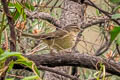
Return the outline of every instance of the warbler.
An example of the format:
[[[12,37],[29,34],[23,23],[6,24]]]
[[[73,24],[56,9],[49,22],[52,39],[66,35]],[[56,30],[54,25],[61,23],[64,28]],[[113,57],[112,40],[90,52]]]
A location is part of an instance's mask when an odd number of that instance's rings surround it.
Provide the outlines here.
[[[54,32],[52,32],[48,34],[34,34],[22,33],[22,36],[29,37],[37,39],[43,40],[43,42],[44,42],[50,47],[48,48],[52,48],[56,50],[58,52],[63,51],[64,52],[68,50],[69,52],[69,48],[71,51],[71,49],[75,44],[75,42],[77,38],[77,36],[80,30],[78,27],[74,26],[70,26],[66,27],[62,28],[64,29],[59,29]],[[73,75],[78,74],[78,68],[77,67],[74,67],[70,68],[70,71],[73,71],[71,72],[69,72]],[[50,54],[51,53],[53,55],[54,55],[52,51],[52,49],[51,50]]]
[[[71,27],[67,26],[69,27],[65,27],[61,29],[59,29],[54,32],[53,32],[46,34],[34,34],[22,33],[22,36],[29,37],[37,39],[40,39],[44,41],[42,42],[44,42],[50,47],[58,51],[59,51],[71,48],[75,45],[76,38],[78,33],[79,33],[80,29],[78,27],[74,26],[69,26]]]

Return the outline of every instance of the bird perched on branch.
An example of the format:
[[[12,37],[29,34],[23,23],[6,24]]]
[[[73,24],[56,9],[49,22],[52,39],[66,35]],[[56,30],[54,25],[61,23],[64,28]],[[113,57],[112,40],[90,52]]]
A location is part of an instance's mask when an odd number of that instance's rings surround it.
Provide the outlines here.
[[[75,44],[75,42],[77,38],[77,34],[79,33],[80,29],[78,27],[74,26],[68,26],[66,27],[62,28],[64,29],[59,29],[54,32],[48,33],[50,34],[35,34],[37,35],[34,34],[22,33],[22,36],[29,37],[37,39],[40,39],[44,41],[42,42],[46,42],[44,43],[48,44],[49,47],[54,49],[59,52],[59,51],[63,51],[63,52],[67,50],[71,50],[71,49]],[[70,68],[71,70],[69,71],[73,71],[71,73],[72,75],[76,75],[80,73],[78,73],[78,68],[76,67]]]
[[[53,48],[54,49],[58,51],[68,49],[73,47],[75,43],[77,35],[80,29],[78,27],[74,26],[69,26],[65,27],[63,29],[59,29],[54,32],[52,32],[48,34],[34,34],[22,33],[22,36],[29,37],[37,39],[44,40],[42,41],[46,43],[47,45],[48,43],[48,46]]]

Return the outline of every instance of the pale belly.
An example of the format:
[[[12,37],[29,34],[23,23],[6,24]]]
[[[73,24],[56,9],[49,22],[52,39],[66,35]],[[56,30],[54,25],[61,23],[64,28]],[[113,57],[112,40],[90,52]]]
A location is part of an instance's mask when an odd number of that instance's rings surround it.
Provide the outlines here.
[[[72,35],[68,35],[70,36],[66,36],[61,38],[52,39],[48,40],[42,40],[47,44],[49,44],[47,45],[57,50],[58,51],[71,48],[73,47],[75,43],[76,37],[72,37]]]

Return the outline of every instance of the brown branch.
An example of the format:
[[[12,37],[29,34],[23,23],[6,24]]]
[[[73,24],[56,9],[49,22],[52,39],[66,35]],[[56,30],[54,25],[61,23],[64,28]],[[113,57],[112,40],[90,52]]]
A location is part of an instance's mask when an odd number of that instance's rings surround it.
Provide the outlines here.
[[[103,54],[108,50],[112,43],[113,42],[107,41],[95,52],[95,54],[93,55],[98,56],[99,56]]]
[[[45,66],[51,67],[62,66],[74,66],[78,67],[76,66],[87,68],[96,70],[96,68],[98,69],[100,68],[99,64],[102,63],[105,65],[106,71],[106,72],[111,73],[111,74],[120,76],[120,67],[119,63],[115,63],[115,62],[111,60],[105,59],[99,57],[93,56],[91,56],[87,54],[73,53],[75,54],[70,53],[69,55],[69,53],[65,53],[62,55],[60,55],[60,53],[55,55],[54,56],[49,54],[35,55],[28,55],[24,56],[31,60],[35,62],[35,63],[38,67],[40,70],[40,65]],[[20,66],[16,65],[13,67],[16,69],[21,68]]]
[[[120,25],[120,22],[118,20],[114,19],[112,19],[112,14],[108,13],[110,12],[105,11],[98,7],[90,0],[86,0],[84,3],[97,9],[108,17],[117,24]]]
[[[103,10],[97,6],[90,0],[85,0],[84,3],[85,4],[86,4],[93,7],[97,9],[108,17],[113,21],[119,25],[120,25],[120,22],[118,20],[114,19],[112,19],[112,14],[111,14],[108,12]],[[75,0],[70,0],[76,2],[80,4],[82,3],[79,3],[79,2]]]
[[[15,28],[14,21],[10,13],[8,6],[8,1],[10,0],[1,0],[1,2],[3,6],[3,10],[7,17],[10,30],[10,39],[11,37],[10,46],[10,50],[12,51],[16,51],[16,39]],[[1,74],[0,80],[5,80],[5,78],[8,68]],[[10,60],[9,59],[5,62],[5,66],[7,66]]]
[[[120,57],[120,52],[119,45],[120,44],[116,43],[116,49]]]
[[[2,6],[3,4],[3,9],[7,17],[10,30],[10,39],[11,37],[10,46],[10,50],[12,51],[16,51],[16,40],[15,27],[13,18],[10,13],[8,6],[8,2],[7,1],[9,0],[1,0]]]
[[[55,73],[62,76],[69,78],[72,80],[80,80],[75,76],[74,76],[61,72],[55,70],[48,67],[43,66],[39,66],[40,70],[44,70]]]
[[[37,12],[32,12],[26,11],[26,13],[28,17],[28,18],[37,19],[41,19],[45,20],[49,22],[58,28],[62,28],[61,24],[60,26],[60,21],[52,17],[50,14],[42,12],[39,12],[35,11]]]
[[[62,28],[61,23],[60,25],[60,21],[55,18],[54,18],[47,13],[41,12],[32,12],[26,11],[26,13],[29,18],[36,19],[41,19],[45,20],[49,22],[58,28]],[[84,29],[92,26],[93,25],[95,25],[101,23],[106,23],[104,22],[110,19],[106,18],[102,17],[104,18],[98,18],[100,19],[93,20],[86,22],[83,23],[85,24],[81,27]],[[75,25],[77,26],[76,23]],[[72,25],[72,24],[71,23],[71,25]],[[69,24],[69,26],[70,26],[70,25]]]
[[[99,17],[98,19],[92,20],[94,19],[87,21],[87,22],[83,24],[82,28],[84,29],[92,26],[95,25],[102,23],[104,23],[110,20],[106,17]]]
[[[40,70],[44,70],[47,71],[58,74],[59,75],[69,78],[72,80],[81,80],[75,76],[70,75],[56,70],[48,67],[39,65],[40,66],[38,66]],[[33,71],[29,68],[27,68],[21,65],[17,64],[15,64],[14,69],[25,69],[29,71]]]

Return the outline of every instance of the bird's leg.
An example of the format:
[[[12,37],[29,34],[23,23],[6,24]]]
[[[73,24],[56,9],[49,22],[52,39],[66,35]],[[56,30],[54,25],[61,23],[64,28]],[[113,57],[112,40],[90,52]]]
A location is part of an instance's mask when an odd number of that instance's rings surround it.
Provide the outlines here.
[[[56,53],[52,47],[50,46],[49,45],[50,54],[54,56]]]
[[[53,50],[54,49],[50,49],[50,54],[53,55],[55,54]]]
[[[55,43],[55,39],[54,38],[51,46],[49,46],[50,52],[51,55],[55,55],[56,53],[53,48],[53,47]]]

